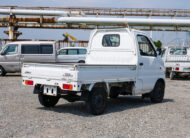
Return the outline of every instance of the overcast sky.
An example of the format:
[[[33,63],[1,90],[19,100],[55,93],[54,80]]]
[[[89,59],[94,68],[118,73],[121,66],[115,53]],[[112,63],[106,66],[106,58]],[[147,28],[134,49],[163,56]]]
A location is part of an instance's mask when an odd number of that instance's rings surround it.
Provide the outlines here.
[[[39,6],[44,7],[42,6],[49,7],[100,7],[119,8],[161,8],[182,9],[190,9],[190,0],[1,0],[1,6]],[[60,30],[36,29],[18,29],[24,34],[18,38],[22,38],[41,39],[54,39],[58,40],[63,38],[62,35],[63,33],[67,32],[73,35],[78,39],[87,40],[89,35],[89,31],[85,30],[64,30],[58,29]],[[173,33],[167,32],[169,33],[158,32],[154,32],[153,35],[153,39],[163,39],[163,41],[170,41],[176,37],[187,37],[186,33]],[[7,36],[3,34],[3,31],[8,29],[6,28],[1,28],[0,30],[0,34],[1,38],[7,38]]]

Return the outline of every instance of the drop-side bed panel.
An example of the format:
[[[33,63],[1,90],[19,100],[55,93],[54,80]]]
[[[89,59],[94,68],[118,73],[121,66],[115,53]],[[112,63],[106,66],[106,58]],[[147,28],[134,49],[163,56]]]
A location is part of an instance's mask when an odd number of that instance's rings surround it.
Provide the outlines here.
[[[29,63],[25,63],[23,66],[22,70],[23,82],[23,84],[25,80],[31,80],[35,83],[33,85],[39,84],[46,85],[55,86],[59,86],[63,90],[62,85],[65,84],[72,84],[73,86],[73,90],[76,91],[80,91],[81,85],[84,84],[89,84],[101,82],[106,82],[110,83],[115,82],[120,82],[135,81],[136,79],[136,66],[134,65],[96,65],[76,64],[69,64],[65,65],[59,64],[41,64]]]

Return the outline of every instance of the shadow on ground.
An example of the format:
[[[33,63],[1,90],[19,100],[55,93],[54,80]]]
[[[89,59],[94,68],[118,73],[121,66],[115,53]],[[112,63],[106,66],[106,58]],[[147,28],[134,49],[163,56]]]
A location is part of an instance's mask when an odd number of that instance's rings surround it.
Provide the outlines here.
[[[173,80],[187,81],[190,81],[190,78],[184,78],[178,77]]]
[[[173,80],[180,81],[190,81],[190,77],[184,77],[176,76]],[[170,80],[170,78],[167,77],[168,80]],[[171,81],[172,81],[172,80],[171,80]]]
[[[105,110],[104,115],[107,114],[116,112],[120,112],[125,110],[129,110],[135,108],[140,108],[142,107],[155,105],[156,104],[152,104],[148,98],[143,100],[142,100],[140,96],[129,97],[127,96],[123,96],[116,99],[109,99],[107,105],[106,112]],[[75,102],[73,103],[69,103],[58,105],[52,108],[40,107],[36,109],[38,109],[42,110],[51,111],[59,113],[68,113],[81,116],[88,117],[94,117],[94,116],[87,112],[86,105],[85,107],[85,102]],[[174,102],[174,100],[172,99],[164,99],[162,103],[157,103],[159,104],[163,104],[169,102]],[[61,98],[60,100],[62,100]]]
[[[21,74],[19,73],[8,73],[4,76],[1,77],[21,77]]]

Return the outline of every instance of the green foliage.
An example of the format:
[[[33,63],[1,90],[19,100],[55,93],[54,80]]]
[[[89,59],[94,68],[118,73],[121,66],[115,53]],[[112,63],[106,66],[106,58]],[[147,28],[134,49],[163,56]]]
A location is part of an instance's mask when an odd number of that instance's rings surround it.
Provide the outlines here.
[[[157,48],[161,49],[162,45],[162,43],[159,39],[158,41],[154,41],[154,43]]]

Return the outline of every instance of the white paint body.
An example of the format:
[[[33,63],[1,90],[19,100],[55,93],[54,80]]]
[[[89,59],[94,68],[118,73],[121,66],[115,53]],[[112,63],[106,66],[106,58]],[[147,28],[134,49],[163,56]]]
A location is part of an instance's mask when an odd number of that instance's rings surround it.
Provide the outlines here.
[[[94,84],[104,82],[108,86],[112,83],[134,82],[134,86],[132,94],[135,95],[145,93],[152,91],[156,83],[159,79],[165,80],[164,69],[164,65],[162,60],[160,56],[150,57],[141,56],[139,51],[138,44],[136,39],[138,35],[143,35],[147,37],[143,32],[133,30],[129,30],[128,28],[110,29],[94,30],[91,34],[86,59],[86,64],[70,64],[66,65],[60,64],[45,64],[27,63],[22,66],[23,85],[25,80],[30,80],[34,82],[34,86],[38,84],[42,85],[57,86],[63,90],[63,84],[69,84],[73,85],[72,91],[81,92],[81,85],[90,85],[89,91],[93,88]],[[117,47],[104,47],[102,44],[102,37],[107,34],[116,34],[120,35],[120,45]],[[142,66],[138,65],[141,63],[145,64]],[[109,86],[108,89],[109,92]]]

